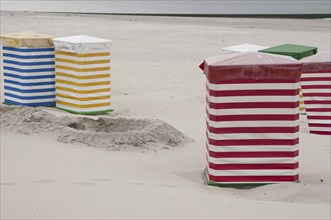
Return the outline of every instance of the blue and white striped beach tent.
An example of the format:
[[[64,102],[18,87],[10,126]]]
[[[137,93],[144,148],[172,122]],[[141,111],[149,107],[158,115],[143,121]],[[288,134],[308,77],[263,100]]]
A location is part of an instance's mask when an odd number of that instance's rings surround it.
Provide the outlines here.
[[[36,106],[55,106],[55,61],[54,48],[51,36],[32,32],[20,32],[1,36],[3,65],[3,79],[4,103],[13,105]]]

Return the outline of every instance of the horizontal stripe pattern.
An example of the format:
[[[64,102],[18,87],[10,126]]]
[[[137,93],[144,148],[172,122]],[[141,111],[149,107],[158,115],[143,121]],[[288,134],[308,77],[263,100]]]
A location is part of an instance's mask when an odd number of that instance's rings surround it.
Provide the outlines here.
[[[252,130],[250,127],[239,127],[237,128],[229,129],[231,128],[222,129],[213,129],[213,131],[218,133],[213,133],[209,130],[207,132],[207,137],[212,140],[218,141],[222,141],[223,142],[229,140],[234,140],[238,141],[241,140],[245,140],[248,144],[248,141],[253,140],[263,139],[267,139],[266,141],[275,139],[276,140],[281,140],[294,139],[298,137],[299,136],[298,131],[297,129],[293,129],[292,127],[264,127],[265,129],[264,130],[260,129],[256,129],[258,128],[254,126]],[[294,132],[297,135],[293,135]],[[210,129],[211,127],[208,128]]]
[[[302,89],[308,122],[309,129],[310,133],[314,134],[325,135],[331,135],[331,69],[327,70],[322,70],[318,72],[303,72],[300,79],[302,83]]]
[[[89,102],[88,104],[80,102],[81,103],[73,102],[72,100],[64,101],[62,100],[65,100],[57,97],[56,100],[56,102],[62,105],[66,105],[72,107],[84,109],[88,109],[98,107],[109,107],[110,105],[110,100],[103,101],[99,103],[96,103],[95,99],[94,102]]]
[[[218,83],[211,83],[207,82],[207,89],[212,90],[221,90],[219,91],[228,90],[234,90],[233,86],[240,85],[237,90],[263,90],[263,91],[272,89],[281,90],[285,89],[286,90],[296,90],[300,88],[298,81],[288,80],[257,80],[259,81],[253,80],[234,80],[232,81],[227,81]]]
[[[110,54],[111,53],[105,53],[103,57],[102,55],[102,59],[100,59],[100,56],[95,56],[95,52],[93,55],[94,56],[68,56],[64,54],[61,54],[57,53],[56,56],[57,63],[60,63],[64,61],[64,60],[68,60],[70,62],[66,62],[65,61],[66,65],[83,63],[88,62],[92,62],[96,61],[98,62],[101,60],[107,60],[111,61]]]
[[[287,108],[291,109],[299,107],[299,101],[289,102],[243,102],[223,103],[218,103],[210,102],[208,99],[207,101],[209,108],[218,109],[243,109],[252,108],[254,109],[259,108],[278,109],[278,108],[282,109]]]
[[[294,145],[299,143],[299,138],[289,139],[238,139],[240,140],[232,139],[227,139],[229,140],[224,139],[218,140],[219,139],[214,139],[207,137],[209,145],[210,144],[220,146],[230,146],[245,145],[249,146],[264,145]]]
[[[279,151],[283,152],[290,151],[295,151],[299,150],[299,144],[295,145],[259,145],[251,146],[245,145],[227,146],[223,146],[221,147],[216,145],[212,145],[207,142],[206,145],[206,147],[208,151],[217,152],[258,152],[265,151],[263,152],[272,151]]]
[[[298,172],[294,171],[297,167],[292,164],[289,165],[292,165],[292,169],[254,169],[256,170],[248,169],[235,170],[223,169],[212,169],[215,168],[223,168],[223,166],[220,166],[216,167],[214,166],[210,167],[209,165],[209,173],[214,176],[227,176],[229,177],[234,176],[232,177],[244,176],[292,176],[298,174],[296,173]],[[273,166],[268,166],[271,168],[276,168]],[[243,168],[242,166],[238,166],[239,168]],[[249,175],[247,175],[248,170],[249,171]]]
[[[60,89],[58,90],[62,90],[62,88],[67,91],[73,91],[71,92],[79,91],[80,94],[84,93],[84,91],[88,91],[91,92],[91,91],[95,93],[99,91],[101,91],[105,92],[106,90],[109,91],[110,91],[110,86],[109,84],[105,85],[87,86],[89,87],[83,86],[78,86],[73,83],[69,84],[64,83],[60,83],[58,80],[56,83],[57,86],[56,87]]]
[[[253,90],[255,89],[249,90],[227,90],[223,91],[215,90],[210,90],[207,86],[207,93],[208,91],[210,96],[223,97],[242,96],[262,96],[260,95],[267,96],[289,96],[298,95],[299,93],[299,89],[286,90],[286,89],[279,90],[274,89],[266,90]]]
[[[55,53],[57,58],[59,54],[63,56],[68,58],[66,59],[69,59],[73,57],[97,57],[101,60],[100,58],[108,57],[110,56],[110,52],[107,50],[105,50],[101,52],[100,51],[96,53],[87,53],[81,54],[69,52],[61,51],[56,51]]]
[[[17,53],[16,54],[3,52],[3,57],[6,59],[10,58],[14,60],[20,60],[22,62],[29,62],[29,60],[46,59],[53,59],[54,61],[55,55],[53,54],[48,54],[48,53],[37,55],[21,55]]]
[[[110,76],[110,74],[106,74],[90,75],[77,75],[65,73],[60,72],[56,72],[57,78],[60,79],[61,79],[61,77],[64,77],[69,78],[81,80],[88,79],[94,79],[105,78],[109,78]],[[64,79],[66,78],[63,78]]]
[[[56,65],[56,68],[60,70],[67,70],[75,72],[94,72],[105,71],[110,70],[110,67],[99,67],[83,68],[78,68],[62,65]]]
[[[206,112],[211,115],[242,115],[242,109],[215,109],[207,107]],[[251,115],[256,115],[254,116],[263,115],[270,115],[270,109],[268,108],[248,108],[250,109],[245,109],[245,113]],[[276,115],[282,115],[295,114],[300,110],[297,108],[276,108],[278,109],[273,109],[273,114]]]
[[[50,61],[38,62],[21,62],[5,59],[4,58],[3,63],[7,64],[11,64],[21,66],[33,66],[48,65],[54,65],[55,63],[54,61]]]
[[[233,134],[240,133],[238,134],[249,133],[258,133],[256,134],[265,133],[271,134],[274,133],[291,133],[289,134],[300,131],[299,130],[299,126],[287,127],[260,127],[262,126],[254,127],[220,127],[218,128],[207,125],[208,131],[212,134]]]
[[[284,169],[289,170],[293,170],[298,168],[299,166],[298,162],[296,163],[285,163],[279,164],[275,163],[263,164],[216,164],[210,163],[208,164],[209,168],[216,171],[225,170],[243,170],[244,172],[248,172],[245,170],[282,170]],[[235,173],[229,173],[233,175]]]
[[[110,80],[108,81],[109,80],[102,81],[92,82],[94,81],[86,82],[76,82],[71,79],[70,80],[66,80],[57,78],[56,81],[59,84],[63,84],[75,86],[80,87],[98,86],[106,85],[110,85]]]
[[[7,51],[20,52],[24,53],[39,52],[53,52],[56,50],[52,47],[53,48],[23,48],[13,47],[3,46],[3,51]]]
[[[35,87],[26,87],[12,86],[4,86],[4,91],[7,91],[9,93],[17,92],[22,94],[22,96],[33,93],[36,94],[45,93],[52,92],[50,93],[55,93],[55,85],[54,87],[44,88],[39,88],[38,86],[37,90]]]
[[[62,88],[60,85],[56,86],[57,91],[62,92],[57,94],[65,94],[65,92],[74,93],[74,95],[80,95],[78,94],[87,95],[96,94],[98,95],[100,93],[107,93],[111,91],[111,89],[109,88],[84,88],[84,87],[81,89],[72,88],[68,88],[64,86]]]
[[[88,109],[83,109],[79,107],[79,108],[67,105],[63,105],[60,103],[56,102],[56,107],[64,110],[78,114],[93,114],[107,112],[111,111],[111,108],[110,110],[109,106],[94,107],[93,110],[94,110],[93,112]]]
[[[45,98],[35,99],[31,98],[27,99],[17,98],[13,97],[5,96],[5,100],[8,101],[10,101],[16,103],[22,103],[17,105],[28,106],[32,106],[30,105],[28,104],[34,104],[33,106],[38,106],[38,103],[55,103],[55,98]],[[9,104],[11,103],[7,102],[5,102]]]
[[[268,183],[272,183],[291,182],[295,182],[299,180],[299,176],[298,174],[290,175],[285,175],[275,176],[271,175],[259,176],[218,176],[214,175],[207,173],[208,177],[208,180],[217,183],[229,184],[248,183],[262,183],[260,184]]]
[[[43,75],[36,76],[32,75],[33,76],[29,75],[24,75],[20,74],[22,75],[7,73],[5,71],[4,75],[5,79],[6,77],[9,78],[13,78],[27,80],[31,79],[35,80],[40,79],[55,79],[55,74]]]
[[[58,97],[74,100],[81,101],[86,101],[101,100],[105,100],[110,99],[110,95],[99,96],[85,97],[77,97],[69,95],[60,94],[56,94],[57,98]]]
[[[3,48],[4,94],[5,103],[14,105],[35,106],[55,106],[55,61],[54,48],[18,48],[5,46]]]
[[[10,99],[6,99],[5,97],[4,102],[5,103],[11,105],[20,105],[32,107],[45,106],[55,106],[55,101],[45,101],[43,102],[39,101],[36,103],[32,102],[22,103],[21,101],[17,101]]]
[[[269,114],[246,114],[226,115],[216,114],[212,115],[207,112],[208,122],[210,123],[223,125],[226,121],[232,123],[238,121],[241,123],[245,123],[246,121],[254,126],[254,123],[257,123],[259,127],[263,125],[264,122],[268,126],[272,127],[273,124],[277,126],[279,122],[287,125],[292,123],[292,121],[300,119],[299,118],[299,114]],[[250,122],[253,121],[255,122],[253,123]]]
[[[73,59],[57,58],[56,61],[58,63],[62,63],[60,62],[66,63],[78,65],[86,65],[101,64],[110,63],[110,59],[98,60],[81,61],[78,61]]]
[[[43,82],[34,82],[28,81],[28,82],[12,80],[4,79],[4,84],[9,85],[17,85],[25,87],[32,86],[37,86],[50,85],[54,85],[54,80]]]
[[[262,80],[258,82],[253,80],[242,80],[211,83],[207,80],[207,97],[206,95],[207,130],[206,134],[207,138],[207,171],[209,180],[218,183],[261,183],[290,182],[298,180],[297,170],[299,166],[297,159],[299,152],[299,111],[303,104],[299,102],[300,92],[300,86],[298,80]]]
[[[207,161],[216,164],[258,164],[275,163],[279,164],[286,163],[297,163],[298,161],[297,157],[273,157],[272,159],[270,158],[252,158],[247,157],[241,158],[220,158],[210,157],[208,153],[207,156]]]
[[[96,53],[78,54],[61,51],[55,51],[56,69],[56,107],[73,112],[83,114],[97,112],[105,112],[110,110],[111,102],[110,87],[111,83],[110,78],[110,51],[105,51]]]
[[[43,85],[50,85],[54,84],[55,80],[55,78],[46,77],[44,76],[40,78],[32,77],[21,77],[21,78],[9,76],[8,75],[4,75],[4,81],[8,82],[8,83],[20,85],[24,86],[25,84],[38,83],[46,83]],[[50,84],[48,83],[53,82]]]
[[[24,100],[29,100],[44,99],[54,99],[55,97],[55,95],[54,94],[50,95],[34,96],[23,96],[10,93],[5,92],[4,94],[5,96],[14,98]]]
[[[257,158],[265,158],[284,157],[295,157],[299,155],[299,152],[297,151],[291,152],[287,151],[283,152],[279,151],[271,151],[247,152],[217,152],[209,151],[209,156],[215,158],[252,158],[250,157]]]
[[[29,97],[40,96],[39,91],[37,92],[24,92],[12,90],[10,92],[11,95],[21,96],[22,98],[27,97]],[[55,96],[55,89],[52,89],[52,91],[43,91],[42,95],[45,96]],[[31,91],[30,89],[29,91]]]

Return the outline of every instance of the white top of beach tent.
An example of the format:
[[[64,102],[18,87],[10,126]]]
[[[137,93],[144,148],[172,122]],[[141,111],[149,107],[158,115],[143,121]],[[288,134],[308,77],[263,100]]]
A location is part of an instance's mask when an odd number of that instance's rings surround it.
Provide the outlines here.
[[[256,52],[263,49],[265,49],[268,47],[252,44],[246,43],[244,44],[236,45],[222,48],[222,50],[226,53],[250,52]]]
[[[327,62],[331,62],[331,52],[329,51],[324,51],[322,52],[318,52],[317,54],[307,57],[304,58],[300,60],[301,62],[306,63],[314,63]]]
[[[323,52],[318,52],[317,54],[307,57],[304,58],[300,60],[303,64],[302,72],[304,73],[315,72],[320,72],[331,71],[331,55],[330,51],[327,51]]]
[[[265,79],[298,79],[301,73],[302,63],[291,57],[280,56],[271,54],[255,52],[246,52],[244,53],[238,53],[232,54],[225,56],[218,56],[214,57],[206,58],[203,64],[200,65],[210,82],[214,82],[226,80],[247,79],[252,79],[256,80]]]
[[[54,38],[53,40],[56,50],[61,51],[76,53],[91,53],[110,50],[111,45],[112,41],[106,39],[94,37],[83,35],[77,35],[75,36],[71,36],[58,38]]]
[[[299,62],[295,59],[291,57],[272,54],[253,52],[242,52],[244,53],[240,53],[232,54],[224,56],[225,55],[210,57],[205,59],[205,64],[215,67],[222,66],[226,67],[227,66],[235,66],[256,65],[269,65],[290,64],[298,64],[302,62]]]

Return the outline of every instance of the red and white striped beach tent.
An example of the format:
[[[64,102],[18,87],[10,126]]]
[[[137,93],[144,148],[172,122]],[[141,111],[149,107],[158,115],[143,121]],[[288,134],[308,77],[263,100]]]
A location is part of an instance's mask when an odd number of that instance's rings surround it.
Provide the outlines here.
[[[257,185],[269,183],[290,182],[298,181],[299,127],[298,121],[299,117],[299,80],[301,72],[302,64],[292,58],[254,52],[249,52],[225,56],[207,58],[200,67],[204,70],[207,80],[207,165],[206,172],[209,184],[214,185]]]
[[[310,133],[316,134],[327,135],[331,135],[331,57],[330,52],[320,52],[315,55],[305,58],[301,60],[303,63],[303,68],[301,78],[301,82],[304,100]]]

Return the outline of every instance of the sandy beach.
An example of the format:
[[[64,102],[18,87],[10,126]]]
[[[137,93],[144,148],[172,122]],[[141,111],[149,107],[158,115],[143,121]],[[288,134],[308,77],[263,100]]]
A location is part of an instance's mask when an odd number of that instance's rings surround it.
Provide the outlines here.
[[[53,108],[38,108],[34,111],[16,108],[15,117],[8,117],[8,111],[15,111],[1,105],[1,219],[330,219],[330,160],[331,136],[309,135],[305,116],[300,116],[300,182],[267,185],[251,189],[220,188],[206,185],[203,175],[206,161],[206,148],[205,77],[198,66],[207,57],[224,54],[221,48],[244,43],[271,46],[288,43],[315,46],[321,51],[330,50],[330,19],[268,19],[246,18],[216,18],[125,16],[81,14],[19,12],[1,12],[1,34],[30,30],[58,37],[82,34],[113,40],[111,55],[112,104],[113,112],[102,115],[104,121],[122,118],[123,126],[117,129],[127,128],[131,122],[138,127],[140,123],[149,123],[150,127],[141,134],[127,133],[114,147],[106,148],[104,137],[91,135],[88,130],[79,138],[73,138],[71,133],[64,139],[61,126],[69,120],[75,121],[84,116],[75,115]],[[32,113],[36,118],[52,122],[42,127],[30,127],[24,123]],[[151,144],[144,138],[137,144],[132,135],[153,137]],[[91,115],[92,120],[100,117]],[[52,126],[55,121],[59,127]],[[124,119],[133,120],[126,123]]]

